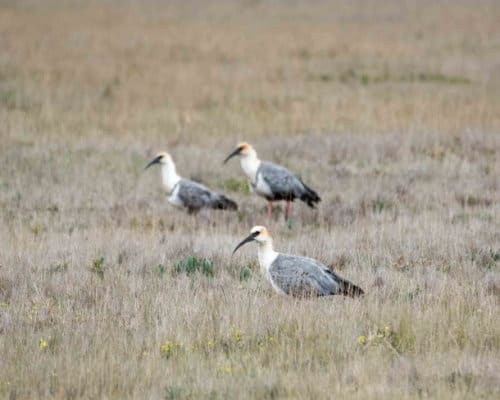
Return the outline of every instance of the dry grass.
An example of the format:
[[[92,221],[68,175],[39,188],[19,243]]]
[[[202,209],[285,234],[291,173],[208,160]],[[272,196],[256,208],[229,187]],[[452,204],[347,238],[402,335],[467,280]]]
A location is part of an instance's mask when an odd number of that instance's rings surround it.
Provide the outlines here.
[[[413,1],[317,2],[212,2],[54,2],[0,2],[0,290],[0,398],[46,398],[360,398],[498,398],[500,384],[500,179],[500,4],[496,1]],[[338,298],[298,300],[276,296],[258,274],[256,249],[249,246],[231,259],[231,248],[258,222],[269,226],[279,250],[317,257],[365,288],[367,295],[361,300]],[[239,165],[221,166],[223,158],[241,138],[252,142],[263,157],[280,162],[299,172],[324,198],[317,212],[296,203],[293,227],[285,226],[282,214],[266,222],[263,201],[243,193]],[[180,172],[226,192],[239,201],[242,211],[191,217],[167,206],[156,171],[141,171],[149,156],[164,147],[172,152]],[[214,275],[186,274],[178,262],[190,256],[211,260]]]

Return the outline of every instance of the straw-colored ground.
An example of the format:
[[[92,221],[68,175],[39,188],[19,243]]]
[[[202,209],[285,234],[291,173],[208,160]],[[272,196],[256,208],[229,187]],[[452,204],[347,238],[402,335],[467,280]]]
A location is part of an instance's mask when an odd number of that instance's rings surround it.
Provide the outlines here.
[[[55,399],[316,398],[398,399],[407,398],[499,398],[500,386],[500,2],[496,1],[319,1],[169,2],[1,1],[0,13],[0,397],[12,399]],[[367,290],[364,299],[329,298],[298,300],[277,296],[259,274],[255,245],[248,245],[231,258],[231,251],[255,223],[268,225],[278,250],[316,257]],[[223,158],[243,139],[253,143],[262,157],[288,165],[324,198],[317,211],[296,202],[292,222],[286,225],[278,208],[272,221],[265,219],[265,201],[247,194],[238,161],[222,166]],[[241,205],[238,213],[214,212],[192,217],[167,205],[157,169],[142,170],[157,150],[170,150],[181,173],[226,193]],[[204,272],[186,273],[189,257],[207,258]]]

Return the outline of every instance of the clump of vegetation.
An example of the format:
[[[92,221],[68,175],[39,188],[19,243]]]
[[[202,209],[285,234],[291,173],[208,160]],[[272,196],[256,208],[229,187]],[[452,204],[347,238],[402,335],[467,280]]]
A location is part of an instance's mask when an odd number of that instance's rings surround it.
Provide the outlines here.
[[[125,251],[121,251],[118,255],[117,261],[118,265],[121,265],[125,259],[126,255],[126,252]]]
[[[160,345],[160,353],[162,357],[167,358],[167,359],[177,355],[182,351],[184,346],[183,346],[182,342],[180,342],[176,340],[168,340],[166,341]]]
[[[42,338],[40,338],[39,341],[39,349],[42,350],[46,350],[49,346],[49,342]]]
[[[224,189],[231,192],[238,192],[240,193],[247,194],[250,192],[249,189],[248,184],[245,180],[241,179],[229,178],[224,181]]]
[[[500,250],[488,249],[472,248],[470,251],[470,260],[475,264],[481,268],[488,270],[492,270],[498,268],[498,264],[500,263]]]
[[[0,106],[10,111],[19,110],[27,112],[33,110],[31,109],[36,109],[37,104],[31,99],[19,90],[19,88],[12,87],[2,85],[0,88]]]
[[[170,385],[165,388],[164,395],[165,400],[174,400],[184,398],[184,392],[182,388],[182,387]]]
[[[120,83],[120,79],[118,77],[114,77],[113,79],[105,83],[104,87],[102,88],[101,97],[102,100],[112,100],[117,88],[118,88]]]
[[[464,194],[456,194],[456,199],[462,207],[475,207],[480,206],[487,207],[491,206],[492,202],[492,200],[488,198],[475,196],[476,195]]]
[[[240,268],[240,272],[239,277],[240,281],[246,281],[250,279],[252,275],[252,272],[250,268],[246,266],[244,266]]]
[[[31,229],[32,233],[36,236],[37,235],[43,230],[43,227],[38,223],[34,223],[31,227]]]
[[[132,229],[142,231],[148,231],[154,228],[154,221],[150,218],[144,218],[132,217],[129,221],[129,227]]]
[[[162,277],[165,273],[167,269],[166,269],[165,265],[161,264],[158,264],[156,268],[157,271],[160,277]]]
[[[470,390],[473,385],[475,381],[475,376],[470,372],[453,371],[450,375],[447,376],[446,381],[453,387],[463,385],[468,389],[466,390]]]
[[[90,270],[91,272],[96,274],[99,278],[103,279],[104,277],[104,257],[100,257],[92,261],[92,266],[91,264]]]
[[[2,104],[5,108],[10,109],[15,109],[17,105],[16,92],[11,88],[4,88],[0,89],[0,104]]]
[[[8,301],[12,295],[13,289],[15,285],[14,281],[5,277],[0,276],[0,301],[5,302],[8,304]]]
[[[49,271],[50,274],[61,274],[67,272],[69,265],[70,264],[66,261],[64,261],[50,266]]]
[[[393,208],[393,204],[390,200],[378,197],[372,201],[371,206],[373,213],[380,213],[384,211],[385,210],[389,210]]]
[[[454,84],[467,84],[471,83],[470,79],[462,76],[448,75],[437,72],[419,72],[421,73],[410,74],[401,78],[400,80],[405,81],[429,82],[433,83]]]
[[[214,276],[213,262],[206,258],[199,258],[192,256],[187,257],[174,263],[173,268],[174,273],[185,273],[189,275],[194,273],[199,272],[207,276]]]
[[[372,68],[363,67],[359,68],[348,68],[337,75],[330,72],[324,72],[317,74],[312,74],[308,76],[308,80],[313,81],[327,82],[338,81],[342,83],[357,83],[363,85],[377,84],[389,82],[403,83],[408,82],[431,83],[438,83],[451,85],[460,84],[471,84],[470,79],[462,76],[448,75],[438,72],[419,72],[399,73],[389,70],[385,67],[378,67]]]
[[[412,353],[414,350],[415,340],[415,336],[411,327],[409,319],[403,317],[400,322],[398,330],[392,330],[389,326],[385,326],[382,328],[378,328],[363,335],[360,335],[357,340],[359,345],[370,347],[384,347],[398,354],[407,353]]]
[[[413,330],[411,319],[407,316],[403,316],[399,323],[398,329],[390,332],[390,338],[391,344],[399,354],[408,352],[413,353],[415,349],[416,336]]]
[[[231,327],[231,337],[234,342],[238,343],[238,344],[242,342],[243,337],[243,333],[237,326],[233,324]]]

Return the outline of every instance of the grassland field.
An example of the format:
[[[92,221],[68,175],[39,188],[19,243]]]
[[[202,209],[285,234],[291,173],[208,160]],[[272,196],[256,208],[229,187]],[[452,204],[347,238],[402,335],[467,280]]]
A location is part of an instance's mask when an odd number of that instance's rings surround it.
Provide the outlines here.
[[[500,395],[500,1],[279,1],[56,1],[0,1],[0,399],[421,399],[497,399]],[[277,295],[260,274],[255,246],[249,245],[231,257],[234,246],[257,224],[266,225],[273,235],[276,250],[317,258],[366,290],[364,298],[296,299]],[[278,203],[270,220],[265,215],[266,201],[249,194],[238,161],[221,162],[242,139],[253,144],[261,157],[288,166],[320,193],[322,201],[316,211],[294,202],[292,220],[287,224]],[[238,201],[237,213],[213,211],[192,216],[168,205],[158,170],[142,168],[160,150],[171,152],[181,176],[196,179]]]

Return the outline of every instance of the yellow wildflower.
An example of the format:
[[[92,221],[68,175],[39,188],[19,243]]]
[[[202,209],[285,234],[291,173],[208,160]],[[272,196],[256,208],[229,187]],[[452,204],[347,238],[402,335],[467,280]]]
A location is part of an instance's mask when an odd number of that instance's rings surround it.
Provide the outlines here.
[[[182,343],[177,341],[171,341],[169,340],[160,345],[160,354],[165,357],[168,358],[170,357],[179,351],[182,347]]]
[[[42,338],[39,341],[39,347],[41,350],[45,350],[48,346],[48,342]]]
[[[40,224],[36,223],[33,225],[32,225],[31,229],[34,234],[37,235],[40,233],[41,228]]]
[[[366,336],[362,335],[358,337],[358,342],[360,345],[364,345],[367,343],[367,339]]]
[[[387,336],[391,333],[389,332],[391,332],[389,327],[387,326],[385,326],[384,329],[384,335]]]
[[[234,341],[238,343],[241,342],[243,334],[236,326],[237,325],[233,325],[232,328],[232,334]]]

